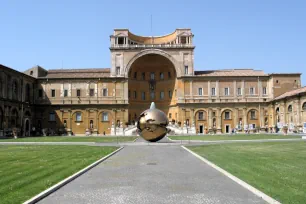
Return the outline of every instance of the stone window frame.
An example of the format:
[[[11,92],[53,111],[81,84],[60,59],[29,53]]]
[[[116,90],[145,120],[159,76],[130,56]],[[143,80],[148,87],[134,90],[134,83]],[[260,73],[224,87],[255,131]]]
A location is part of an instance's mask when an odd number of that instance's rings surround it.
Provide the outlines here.
[[[199,96],[203,96],[203,89],[204,88],[200,87],[198,89],[198,94]]]
[[[82,112],[76,112],[75,115],[75,122],[82,122]]]
[[[102,115],[101,121],[102,119],[102,122],[108,122],[109,120],[109,116],[108,112],[102,112],[101,116]]]

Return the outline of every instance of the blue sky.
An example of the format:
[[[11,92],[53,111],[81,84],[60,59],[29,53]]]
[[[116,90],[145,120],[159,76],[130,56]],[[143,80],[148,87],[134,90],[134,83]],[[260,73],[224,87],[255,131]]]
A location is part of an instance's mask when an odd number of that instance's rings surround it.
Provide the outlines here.
[[[150,16],[153,15],[153,35],[162,35],[172,32],[176,28],[191,28],[195,36],[194,41],[195,47],[195,70],[203,70],[237,68],[248,68],[261,69],[268,73],[279,72],[298,72],[305,73],[302,77],[302,84],[306,86],[306,0],[233,0],[215,1],[197,0],[181,1],[177,0],[149,1],[139,0],[135,1],[87,0],[51,0],[47,1],[36,0],[20,1],[12,0],[0,0],[0,23],[1,27],[0,38],[0,63],[21,71],[38,64],[47,69],[61,68],[63,63],[63,68],[91,68],[110,67],[109,38],[115,28],[128,28],[137,35],[151,35],[150,22]]]

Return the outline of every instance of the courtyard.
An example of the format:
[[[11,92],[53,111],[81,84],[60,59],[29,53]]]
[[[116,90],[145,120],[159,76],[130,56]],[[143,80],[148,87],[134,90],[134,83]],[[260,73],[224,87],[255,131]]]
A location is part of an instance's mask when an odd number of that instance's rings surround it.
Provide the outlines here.
[[[1,164],[0,169],[2,176],[0,180],[0,191],[1,203],[17,203],[24,202],[48,188],[117,149],[121,146],[123,149],[88,171],[39,201],[39,203],[191,203],[267,203],[264,200],[218,171],[197,158],[182,148],[181,140],[171,140],[166,138],[156,143],[147,143],[141,138],[127,138],[125,142],[120,144],[113,140],[95,140],[96,137],[67,137],[72,144],[68,146],[64,144],[67,140],[60,137],[39,137],[37,138],[29,138],[17,139],[15,143],[0,141],[0,154]],[[306,185],[305,176],[306,142],[299,137],[268,135],[241,135],[237,136],[209,136],[209,140],[198,140],[206,136],[191,136],[197,138],[191,143],[182,143],[189,149],[276,200],[282,203],[306,203],[306,197],[304,191]],[[233,139],[231,145],[224,142],[228,138]],[[85,143],[89,140],[97,142],[92,144]],[[250,142],[242,142],[247,136]],[[27,145],[26,141],[31,141],[31,145]],[[269,140],[276,137],[277,141]],[[207,143],[214,140],[215,144]],[[53,141],[49,143],[45,141]]]

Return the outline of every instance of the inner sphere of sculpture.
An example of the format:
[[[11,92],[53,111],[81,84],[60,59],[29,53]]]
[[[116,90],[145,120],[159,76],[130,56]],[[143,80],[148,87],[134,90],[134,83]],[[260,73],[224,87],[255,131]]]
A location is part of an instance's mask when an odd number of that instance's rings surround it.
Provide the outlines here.
[[[155,142],[161,139],[166,135],[168,131],[167,128],[166,128],[169,122],[167,117],[165,113],[158,109],[154,108],[151,108],[141,113],[139,119],[137,123],[137,128],[140,135],[142,137],[146,140],[151,142]]]

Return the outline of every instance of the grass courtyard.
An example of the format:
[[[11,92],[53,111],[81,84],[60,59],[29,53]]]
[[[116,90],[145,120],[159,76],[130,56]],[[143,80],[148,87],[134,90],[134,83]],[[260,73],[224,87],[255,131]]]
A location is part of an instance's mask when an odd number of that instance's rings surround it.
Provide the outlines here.
[[[27,200],[60,181],[110,153],[117,149],[116,147],[101,147],[79,146],[6,146],[0,146],[0,204],[17,203],[21,203]]]
[[[206,135],[186,136],[169,136],[167,137],[173,140],[200,140],[204,141],[223,140],[247,140],[266,139],[300,139],[301,137],[302,136],[292,135],[282,135],[264,134],[238,134],[234,135]]]
[[[133,141],[138,137],[134,136],[120,136],[116,137],[114,136],[110,137],[104,136],[91,136],[87,137],[73,136],[48,136],[46,137],[30,137],[14,139],[1,139],[0,142],[128,142]]]
[[[282,203],[289,203],[302,204],[306,203],[306,141],[298,141],[296,142],[281,142],[259,143],[227,144],[219,144],[202,146],[188,147],[190,149],[241,179]]]

